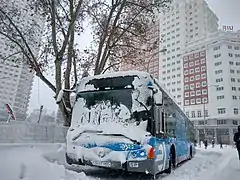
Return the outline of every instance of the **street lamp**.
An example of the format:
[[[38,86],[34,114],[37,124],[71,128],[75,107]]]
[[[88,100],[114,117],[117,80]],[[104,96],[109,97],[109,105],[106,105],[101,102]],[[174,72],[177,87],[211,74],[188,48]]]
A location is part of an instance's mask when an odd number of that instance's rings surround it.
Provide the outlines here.
[[[203,107],[203,112],[204,126],[204,136],[206,140],[206,134],[207,136],[206,129],[206,123],[207,125],[206,120],[206,115],[205,110],[206,112],[205,106],[206,102],[204,100]],[[220,86],[218,85],[210,85],[206,86],[210,88],[211,87],[216,87],[216,88]]]

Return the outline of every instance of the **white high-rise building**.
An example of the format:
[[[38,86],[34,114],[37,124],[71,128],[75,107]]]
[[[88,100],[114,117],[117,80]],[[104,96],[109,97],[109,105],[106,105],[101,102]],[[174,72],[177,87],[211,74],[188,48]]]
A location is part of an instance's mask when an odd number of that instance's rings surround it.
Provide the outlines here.
[[[218,31],[218,32],[210,34],[206,37],[201,38],[195,41],[188,43],[183,56],[183,60],[184,88],[183,92],[184,96],[185,113],[192,120],[199,131],[199,139],[203,140],[205,137],[204,133],[211,138],[216,137],[217,141],[221,140],[226,143],[232,143],[233,135],[237,130],[237,125],[240,124],[240,32],[228,32]]]
[[[34,73],[29,71],[29,68],[24,59],[18,46],[15,46],[13,42],[9,41],[9,39],[2,35],[0,35],[0,58],[0,119],[5,121],[8,117],[6,110],[5,104],[9,104],[13,109],[17,120],[22,120],[22,121],[26,119],[28,106],[34,77]],[[1,5],[2,5],[2,9],[12,15],[11,12],[17,11],[21,12],[22,17],[12,16],[12,20],[18,28],[19,28],[32,51],[37,56],[39,50],[39,46],[38,42],[41,42],[42,29],[38,27],[44,27],[44,19],[36,12],[27,5],[29,5],[27,0],[4,0]],[[9,24],[7,17],[6,19],[2,18],[3,23],[1,25]],[[18,36],[16,31],[15,35],[13,33],[13,38]],[[11,44],[11,46],[7,46],[7,44]],[[10,38],[12,33],[9,33]],[[5,27],[0,27],[3,29]]]
[[[183,72],[182,58],[183,50],[186,46],[188,42],[192,41],[201,37],[203,37],[212,32],[216,32],[218,28],[218,19],[208,6],[204,0],[178,0],[173,2],[170,8],[167,12],[160,14],[160,39],[162,39],[162,43],[160,43],[160,49],[167,49],[167,52],[160,55],[159,62],[159,78],[164,84],[167,89],[173,96],[176,100],[179,106],[183,109]]]
[[[7,61],[5,62],[1,61],[0,66],[0,120],[6,120],[8,117],[6,109],[5,104],[9,104],[13,109],[17,120],[25,120],[27,115],[27,111],[30,98],[34,75],[31,71],[30,73],[29,70],[25,65],[17,64],[13,62]]]

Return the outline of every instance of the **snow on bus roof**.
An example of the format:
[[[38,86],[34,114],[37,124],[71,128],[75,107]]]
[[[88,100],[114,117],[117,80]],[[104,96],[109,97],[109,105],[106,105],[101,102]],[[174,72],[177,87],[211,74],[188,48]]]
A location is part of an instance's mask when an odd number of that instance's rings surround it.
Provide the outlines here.
[[[150,74],[146,72],[140,71],[117,71],[119,72],[114,72],[103,74],[92,76],[86,77],[81,80],[84,80],[85,81],[93,79],[100,79],[112,77],[122,77],[127,76],[131,75],[130,76],[134,75],[146,77],[151,75]]]

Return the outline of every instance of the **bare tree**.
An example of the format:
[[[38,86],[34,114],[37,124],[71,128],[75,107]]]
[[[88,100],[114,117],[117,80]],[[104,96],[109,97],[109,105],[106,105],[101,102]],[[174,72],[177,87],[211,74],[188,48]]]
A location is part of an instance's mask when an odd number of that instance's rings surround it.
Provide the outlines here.
[[[73,85],[76,84],[77,77],[76,68],[77,63],[76,60],[76,54],[74,49],[75,45],[74,41],[76,32],[78,33],[82,32],[82,28],[81,23],[83,19],[83,13],[82,8],[83,4],[83,0],[34,0],[30,1],[26,0],[2,0],[0,6],[0,37],[5,44],[4,45],[5,51],[0,52],[1,59],[8,60],[18,60],[26,64],[35,71],[37,76],[57,95],[63,86],[69,90],[71,87],[71,75],[74,70],[74,81]],[[60,103],[60,108],[65,118],[65,125],[69,127],[71,120],[71,114],[70,95],[65,93],[64,98],[64,103]],[[49,81],[44,74],[49,68],[54,71],[55,79],[55,84]]]
[[[91,20],[90,24],[91,24],[94,34],[93,43],[98,48],[91,51],[95,52],[94,69],[94,74],[99,74],[106,71],[105,67],[107,63],[110,66],[106,69],[117,67],[123,62],[136,63],[136,56],[142,56],[147,52],[151,51],[156,47],[156,42],[151,42],[151,39],[148,33],[153,25],[157,19],[156,17],[161,9],[167,8],[171,0],[140,0],[136,1],[132,0],[93,0],[88,3],[88,8],[87,12]]]

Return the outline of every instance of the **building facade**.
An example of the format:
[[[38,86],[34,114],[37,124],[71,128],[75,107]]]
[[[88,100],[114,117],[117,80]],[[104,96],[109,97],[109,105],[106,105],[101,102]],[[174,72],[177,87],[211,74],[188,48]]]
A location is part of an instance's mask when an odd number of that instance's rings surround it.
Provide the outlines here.
[[[9,104],[12,108],[16,117],[16,120],[24,121],[27,116],[27,111],[34,77],[34,73],[29,71],[29,68],[21,53],[17,46],[7,38],[2,35],[0,35],[0,95],[0,120],[6,121],[8,115],[6,111],[5,104]],[[38,27],[44,27],[44,21],[43,17],[39,14],[29,7],[28,0],[11,0],[9,1],[5,0],[1,3],[4,3],[3,10],[7,11],[9,9],[14,12],[15,11],[19,11],[19,14],[23,13],[24,17],[19,17],[15,16],[11,17],[16,26],[20,29],[33,53],[37,56],[39,49],[38,43],[42,40],[41,38],[43,29]],[[6,19],[2,18],[3,24],[9,24],[7,17]],[[17,37],[19,36],[9,33],[9,37]],[[14,27],[12,31],[14,32]],[[3,29],[6,27],[2,27]]]
[[[167,51],[158,55],[159,67],[159,79],[165,87],[172,95],[175,100],[188,117],[192,120],[197,131],[197,140],[202,141],[206,139],[210,141],[214,139],[217,143],[221,140],[223,143],[232,144],[233,135],[236,131],[237,127],[240,123],[240,47],[240,32],[226,32],[218,30],[218,17],[212,11],[204,0],[176,0],[171,5],[169,10],[159,15],[159,36],[162,41],[159,45],[159,49],[167,49]],[[136,69],[143,70],[140,65],[136,68],[129,66],[129,69]]]
[[[173,95],[177,102],[179,106],[183,109],[184,106],[183,101],[183,76],[184,78],[182,62],[183,60],[182,53],[183,55],[183,50],[187,45],[187,43],[199,38],[205,36],[209,33],[217,31],[218,27],[218,19],[208,6],[204,0],[194,1],[196,0],[179,0],[173,2],[168,12],[161,13],[159,18],[160,22],[160,36],[164,39],[160,45],[160,49],[166,48],[167,52],[160,56],[159,61],[160,66],[159,69],[159,78],[165,85],[169,92]]]
[[[16,117],[16,120],[24,121],[26,119],[27,115],[27,111],[29,103],[32,87],[34,75],[26,66],[22,64],[18,64],[10,61],[4,62],[1,61],[0,66],[0,118],[2,121],[6,121],[8,117],[8,115],[6,109],[5,104],[9,104],[12,108]]]
[[[218,32],[210,34],[206,37],[190,42],[186,48],[183,56],[184,92],[184,101],[185,106],[184,110],[186,114],[194,123],[198,131],[198,136],[199,140],[204,140],[206,138],[211,139],[216,138],[218,143],[221,139],[224,143],[233,144],[233,134],[237,131],[237,127],[240,123],[240,32],[230,32],[218,31]]]

